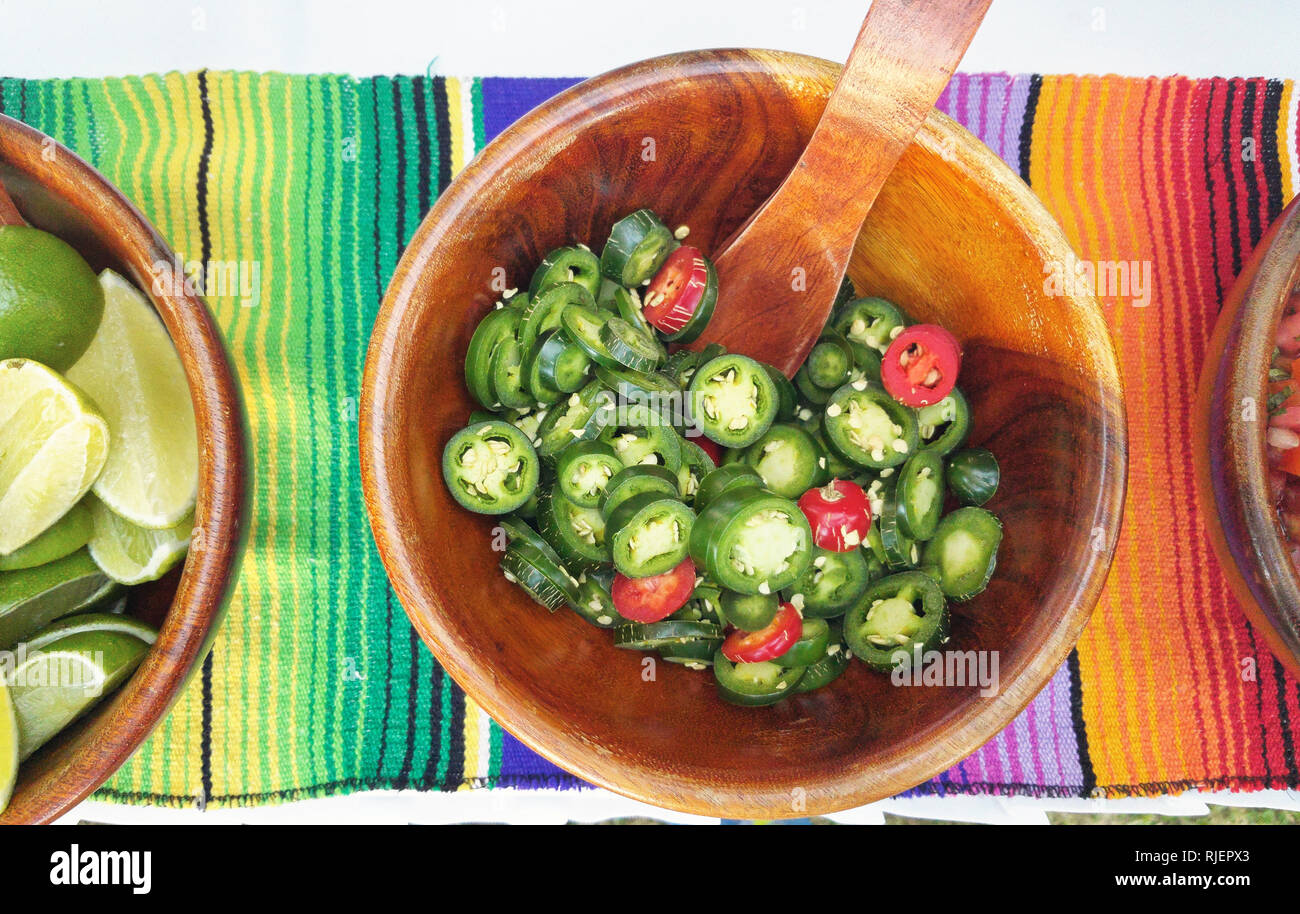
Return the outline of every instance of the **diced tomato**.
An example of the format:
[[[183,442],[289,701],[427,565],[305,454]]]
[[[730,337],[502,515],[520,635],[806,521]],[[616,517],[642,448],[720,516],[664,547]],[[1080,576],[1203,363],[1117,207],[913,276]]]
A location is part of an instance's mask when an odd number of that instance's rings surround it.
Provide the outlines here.
[[[695,247],[684,245],[675,250],[668,258],[653,279],[644,296],[643,315],[649,323],[664,333],[676,333],[682,330],[693,316],[704,294],[708,280],[708,267],[701,251]]]
[[[960,370],[961,360],[961,348],[955,337],[945,329],[936,325],[921,324],[908,327],[894,339],[887,350],[882,363],[882,380],[886,389],[896,400],[910,407],[917,408],[937,403],[951,393]]]
[[[861,487],[850,481],[837,479],[825,486],[810,489],[799,498],[798,505],[812,528],[814,543],[821,548],[836,552],[845,552],[858,548],[865,540],[871,524],[871,512],[869,499]]]
[[[660,621],[680,609],[689,599],[695,587],[696,569],[691,559],[687,558],[670,571],[648,577],[630,578],[620,573],[616,574],[611,591],[615,609],[622,617],[635,622],[647,623]]]
[[[735,663],[742,662],[751,663],[772,660],[785,654],[802,636],[802,618],[796,608],[790,603],[783,603],[770,624],[760,631],[749,633],[738,630],[734,631],[724,640],[721,650],[725,657]]]

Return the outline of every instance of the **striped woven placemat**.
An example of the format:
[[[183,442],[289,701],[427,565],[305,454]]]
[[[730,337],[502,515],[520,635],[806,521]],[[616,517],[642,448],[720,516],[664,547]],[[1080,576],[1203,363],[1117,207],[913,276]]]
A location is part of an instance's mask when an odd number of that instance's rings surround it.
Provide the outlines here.
[[[208,294],[244,385],[253,436],[254,504],[242,577],[212,656],[167,720],[98,796],[128,802],[241,805],[375,788],[447,790],[484,786],[574,786],[578,783],[503,734],[443,673],[417,639],[387,584],[363,511],[354,441],[365,344],[384,288],[402,248],[439,190],[497,131],[573,80],[380,78],[203,72],[104,80],[0,81],[0,109],[66,142],[133,198],[189,262],[207,263]],[[1102,290],[1127,385],[1132,457],[1125,528],[1107,589],[1079,648],[1020,718],[981,750],[917,791],[1075,796],[1159,794],[1196,786],[1238,789],[1296,787],[1300,688],[1259,644],[1229,595],[1207,546],[1191,487],[1190,396],[1218,304],[1248,252],[1297,187],[1296,101],[1289,81],[957,76],[939,103],[986,142],[1042,196],[1084,260],[1123,284]]]

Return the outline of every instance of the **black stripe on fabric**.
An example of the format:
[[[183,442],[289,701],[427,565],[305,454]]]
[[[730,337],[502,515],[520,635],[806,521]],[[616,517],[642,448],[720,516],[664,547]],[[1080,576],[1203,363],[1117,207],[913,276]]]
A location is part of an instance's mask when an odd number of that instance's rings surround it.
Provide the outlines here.
[[[1254,135],[1254,126],[1258,83],[1248,80],[1244,85],[1241,118],[1241,134],[1243,138],[1249,137],[1253,144],[1252,156],[1246,157],[1244,146],[1236,151],[1242,163],[1242,175],[1247,204],[1246,208],[1250,243],[1252,248],[1257,244],[1262,233],[1259,211],[1260,207],[1259,177],[1258,172],[1259,158],[1262,153],[1261,138]]]
[[[394,134],[396,154],[395,178],[396,198],[395,226],[399,242],[404,244],[407,236],[405,196],[407,187],[407,159],[405,147],[405,121],[399,79],[394,79],[391,84],[391,91],[394,119]],[[418,669],[419,665],[419,641],[412,627],[408,632],[409,652],[409,664],[405,752],[396,780],[399,790],[409,784],[413,760],[419,691]]]
[[[425,84],[426,80],[422,77],[415,77],[411,79],[412,93],[412,106],[416,127],[418,159],[417,178],[417,199],[422,211],[431,205],[431,141],[428,120]]]
[[[1213,173],[1213,164],[1210,158],[1210,115],[1213,105],[1216,83],[1212,81],[1209,84],[1209,97],[1206,104],[1206,113],[1202,132],[1204,177],[1208,210],[1208,222],[1212,239],[1214,238],[1214,227],[1218,224],[1216,219]],[[1224,296],[1224,288],[1222,284],[1217,241],[1212,240],[1209,249],[1212,262],[1212,274],[1216,289],[1215,301],[1222,303]]]
[[[441,194],[451,183],[452,139],[446,77],[436,76],[434,80],[434,104],[437,134],[439,144],[438,169],[438,193]]]
[[[1091,798],[1097,786],[1097,780],[1088,745],[1083,709],[1083,692],[1081,670],[1077,649],[1070,652],[1067,662],[1070,684],[1070,707],[1072,726],[1075,735],[1077,752],[1082,776],[1080,796],[1084,798]]]
[[[379,733],[379,745],[376,770],[377,776],[383,777],[387,748],[387,732],[391,713],[392,691],[392,680],[388,673],[392,668],[392,651],[391,636],[393,591],[385,575],[385,639],[386,661],[384,672],[384,704]],[[377,177],[374,183],[374,221],[373,230],[374,274],[377,291],[384,288],[381,254],[382,236],[379,217],[382,202],[381,193],[382,182]],[[373,77],[371,81],[374,116],[374,133],[373,137],[375,170],[376,177],[383,174],[382,146],[379,122],[380,116],[379,77]]]
[[[1021,127],[1019,142],[1019,153],[1020,175],[1026,184],[1030,184],[1030,162],[1034,121],[1042,85],[1042,76],[1038,74],[1032,74],[1030,80],[1025,112]]]
[[[1264,174],[1267,190],[1267,221],[1270,225],[1280,214],[1283,208],[1283,185],[1282,165],[1277,142],[1277,126],[1282,114],[1281,108],[1284,86],[1280,80],[1272,79],[1266,83],[1263,118],[1264,134],[1259,145],[1264,167]]]
[[[1240,229],[1237,208],[1237,187],[1230,161],[1234,158],[1240,159],[1241,150],[1232,148],[1231,132],[1232,114],[1236,92],[1236,83],[1230,80],[1226,83],[1227,89],[1221,125],[1221,154],[1220,159],[1224,164],[1225,185],[1227,196],[1230,239],[1232,254],[1232,277],[1238,276],[1242,268],[1242,253],[1239,235]]]
[[[1274,658],[1270,658],[1272,662],[1279,717],[1279,725],[1283,746],[1283,757],[1287,767],[1287,788],[1294,789],[1300,785],[1300,773],[1297,769],[1297,763],[1294,740],[1291,727],[1290,713],[1286,700],[1287,687],[1285,674],[1282,665]]]
[[[205,265],[211,262],[212,248],[208,209],[208,186],[210,162],[214,143],[214,126],[208,92],[207,69],[198,71],[197,80],[204,134],[203,145],[199,161],[196,192],[201,251],[201,263]],[[201,804],[205,806],[212,792],[213,655],[216,649],[214,642],[204,660],[201,675],[201,729],[200,740]]]

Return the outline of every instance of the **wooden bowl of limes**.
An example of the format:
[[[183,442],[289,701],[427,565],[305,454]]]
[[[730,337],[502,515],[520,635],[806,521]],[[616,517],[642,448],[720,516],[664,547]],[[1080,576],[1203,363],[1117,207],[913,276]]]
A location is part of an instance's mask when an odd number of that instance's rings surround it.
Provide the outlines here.
[[[246,506],[245,424],[238,388],[213,317],[185,279],[168,272],[176,257],[161,236],[122,194],[76,155],[30,127],[0,114],[0,295],[0,540],[0,823],[51,822],[95,790],[118,769],[157,725],[205,657],[235,575]],[[54,674],[89,678],[54,682]]]

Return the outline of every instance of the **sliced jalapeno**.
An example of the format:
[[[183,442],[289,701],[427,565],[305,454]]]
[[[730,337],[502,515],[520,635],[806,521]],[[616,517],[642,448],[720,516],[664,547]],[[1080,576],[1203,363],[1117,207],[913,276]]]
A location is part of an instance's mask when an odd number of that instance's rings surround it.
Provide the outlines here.
[[[610,480],[623,469],[623,465],[608,443],[593,440],[577,442],[561,451],[556,461],[556,481],[565,498],[577,505],[590,508],[597,508]]]
[[[897,493],[897,521],[903,532],[914,540],[928,540],[934,535],[942,514],[945,491],[945,473],[942,459],[934,451],[920,450],[909,459],[898,472]]]
[[[650,493],[655,493],[668,497],[677,497],[680,493],[675,473],[662,466],[658,465],[635,464],[627,466],[618,472],[609,480],[601,497],[600,507],[606,518],[623,501],[635,496]]]
[[[920,446],[943,457],[962,447],[969,436],[971,424],[971,415],[968,403],[960,389],[954,388],[949,395],[937,403],[916,410]]]
[[[780,371],[774,367],[765,363],[761,363],[771,379],[777,391],[779,404],[775,421],[784,422],[790,422],[795,419],[798,408],[799,395],[793,383]]]
[[[605,540],[605,522],[600,511],[595,508],[579,506],[568,500],[557,486],[539,493],[538,518],[540,532],[564,561],[567,567],[586,567],[608,561],[608,551]]]
[[[785,498],[796,499],[815,484],[820,468],[818,460],[821,455],[815,440],[806,432],[796,425],[778,423],[771,426],[766,433],[746,450],[745,461],[757,471],[767,489]]]
[[[676,245],[673,234],[650,209],[640,209],[619,220],[614,224],[601,256],[600,265],[603,275],[625,287],[634,288],[654,276]]]
[[[901,464],[916,450],[918,442],[917,424],[913,411],[894,400],[888,393],[862,380],[845,385],[834,392],[826,408],[823,426],[828,442],[842,458],[856,465],[869,468],[895,467]]]
[[[652,414],[646,413],[642,416],[648,420],[645,425],[625,427],[614,438],[611,443],[618,457],[628,466],[640,464],[664,466],[670,473],[676,474],[682,463],[681,438],[672,426],[664,423]]]
[[[800,693],[809,692],[826,686],[842,675],[849,665],[850,653],[844,642],[839,622],[836,620],[829,623],[828,641],[824,655],[818,660],[810,664],[796,687],[796,692]]]
[[[593,299],[599,293],[601,285],[601,265],[599,259],[584,245],[562,247],[550,252],[533,273],[528,295],[534,297],[557,285],[567,282],[576,283],[586,289]]]
[[[531,299],[523,309],[518,331],[518,336],[521,347],[525,352],[532,352],[536,340],[542,333],[561,327],[563,311],[569,306],[594,308],[594,301],[591,294],[584,286],[571,282],[563,282],[549,288]]]
[[[910,655],[917,646],[924,652],[947,639],[949,620],[944,595],[933,579],[924,573],[912,571],[889,576],[873,584],[843,619],[843,636],[853,653],[875,670],[885,672],[894,668],[897,654]]]
[[[622,363],[616,359],[601,340],[601,331],[609,317],[596,308],[568,304],[561,313],[561,324],[566,335],[596,364],[608,368],[622,368]]]
[[[843,552],[834,552],[815,546],[812,561],[802,577],[787,588],[794,594],[801,594],[803,599],[802,611],[805,618],[833,618],[843,615],[861,596],[872,582],[884,574],[883,566],[878,561],[869,561],[865,552],[860,549]]]
[[[832,327],[850,340],[866,345],[883,354],[896,336],[901,333],[907,322],[906,317],[898,307],[882,298],[870,297],[852,300],[841,307],[832,319]]]
[[[722,643],[722,638],[704,638],[662,645],[658,650],[660,657],[666,661],[681,664],[692,670],[704,670],[712,666],[714,657]]]
[[[526,356],[516,337],[512,335],[501,340],[495,349],[491,359],[491,382],[493,394],[501,405],[513,409],[525,409],[533,406],[535,402],[532,392],[527,387],[524,376],[524,360]]]
[[[664,355],[662,348],[655,339],[621,318],[611,316],[599,330],[600,340],[607,350],[620,365],[639,371],[652,371],[659,365]]]
[[[574,344],[561,327],[539,336],[537,343],[538,375],[549,388],[556,389],[563,393],[571,393],[581,388],[586,381],[591,365],[591,360],[582,348]]]
[[[727,623],[747,632],[759,631],[771,623],[781,602],[776,594],[743,594],[728,590],[723,590],[720,595],[719,604],[723,617]]]
[[[849,374],[854,365],[853,351],[844,337],[833,330],[823,334],[810,352],[805,364],[808,379],[819,388],[830,391],[837,389],[849,379]]]
[[[548,410],[537,431],[537,452],[543,457],[554,457],[577,441],[596,439],[613,419],[615,408],[612,395],[594,380],[580,391],[570,394],[567,399]]]
[[[970,599],[985,589],[996,567],[997,555],[1003,535],[1003,528],[998,518],[987,510],[977,507],[962,507],[942,518],[934,536],[926,545],[921,562],[939,568],[941,590],[948,597],[961,601]]]
[[[806,667],[824,658],[829,642],[830,631],[826,620],[813,617],[804,617],[800,637],[787,651],[773,660],[782,667]]]
[[[799,578],[811,562],[812,541],[809,523],[795,503],[757,488],[734,488],[717,497],[699,515],[691,535],[690,552],[697,566],[705,568],[711,579],[727,589],[746,594],[778,592]]]
[[[705,476],[701,481],[694,502],[697,513],[702,512],[711,502],[724,493],[732,489],[746,487],[762,487],[763,479],[753,467],[745,463],[735,463],[721,467]]]
[[[719,652],[714,657],[713,667],[719,696],[730,703],[750,707],[771,706],[794,692],[805,671],[803,667],[787,668],[770,661],[754,663],[732,663]]]
[[[996,494],[1000,479],[1000,467],[994,455],[985,448],[970,448],[951,455],[946,472],[946,479],[949,487],[957,499],[964,505],[983,506]]]
[[[815,407],[822,407],[828,402],[833,391],[821,388],[813,382],[805,365],[799,368],[795,375],[793,382],[800,397],[803,401]]]
[[[716,468],[712,459],[706,451],[693,441],[678,437],[682,457],[678,475],[679,489],[683,498],[693,503],[702,480]]]
[[[469,510],[484,514],[502,514],[511,512],[522,506],[537,487],[539,472],[539,460],[533,446],[517,428],[503,420],[491,420],[470,426],[456,433],[444,448],[443,472],[446,483],[456,501]]]
[[[642,372],[624,368],[614,369],[598,366],[595,371],[595,376],[603,385],[627,399],[641,403],[652,403],[657,399],[680,394],[680,389],[674,380],[665,375],[654,372]]]
[[[615,646],[628,649],[643,650],[659,650],[701,641],[714,642],[722,638],[722,630],[718,625],[707,622],[695,622],[669,619],[654,623],[629,623],[621,625],[615,633]]]
[[[623,500],[609,513],[606,527],[611,556],[615,567],[626,576],[640,578],[661,574],[675,568],[687,556],[690,537],[695,518],[690,508],[676,498],[654,493],[645,493]]]
[[[764,434],[774,421],[780,405],[776,388],[766,371],[757,361],[732,352],[701,365],[696,371],[689,388],[692,416],[706,436],[725,447],[746,447]]]
[[[560,564],[555,562],[546,554],[524,541],[517,541],[510,544],[503,556],[500,566],[507,580],[517,584],[525,590],[531,598],[552,612],[564,603],[575,604],[579,597],[578,581]]]
[[[465,376],[467,387],[478,402],[487,409],[498,409],[501,405],[494,390],[492,366],[493,358],[499,345],[506,340],[512,340],[521,321],[521,313],[515,309],[500,308],[488,313],[478,324],[468,346],[465,361]]]
[[[576,601],[570,605],[577,614],[596,627],[606,629],[616,628],[627,623],[616,611],[610,591],[610,583],[613,577],[612,570],[607,574],[589,571],[579,577],[579,582]]]
[[[914,568],[919,564],[921,556],[921,546],[903,530],[900,517],[898,485],[894,479],[883,482],[882,508],[877,522],[886,565],[892,571],[901,571]]]

